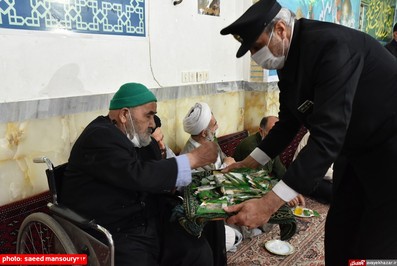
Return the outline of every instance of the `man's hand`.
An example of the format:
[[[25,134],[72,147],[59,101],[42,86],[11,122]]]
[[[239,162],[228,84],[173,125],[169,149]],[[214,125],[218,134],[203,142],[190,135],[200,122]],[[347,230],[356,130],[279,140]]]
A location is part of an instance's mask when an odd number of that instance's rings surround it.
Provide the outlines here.
[[[218,154],[218,147],[215,143],[210,141],[205,141],[207,142],[202,143],[199,147],[193,150],[189,153],[187,153],[189,160],[191,168],[192,169],[198,168],[212,163],[217,162],[216,161]]]
[[[235,159],[232,157],[225,157],[223,161],[224,164],[227,165],[227,166],[232,164],[235,163]]]
[[[275,213],[285,202],[280,198],[272,191],[271,191],[259,199],[254,199],[248,200],[240,204],[226,207],[225,206],[224,210],[229,213],[237,213],[226,220],[226,222],[230,224],[234,224],[240,226],[246,226],[250,229],[255,228],[264,224],[267,223],[273,213]]]
[[[288,202],[288,204],[290,207],[301,206],[305,206],[305,200],[303,196],[304,195],[299,194],[299,195],[295,197],[295,198]]]
[[[237,162],[227,166],[227,167],[222,170],[222,172],[228,172],[234,169],[243,168],[249,168],[254,169],[260,166],[260,164],[250,156],[247,156],[244,160]]]

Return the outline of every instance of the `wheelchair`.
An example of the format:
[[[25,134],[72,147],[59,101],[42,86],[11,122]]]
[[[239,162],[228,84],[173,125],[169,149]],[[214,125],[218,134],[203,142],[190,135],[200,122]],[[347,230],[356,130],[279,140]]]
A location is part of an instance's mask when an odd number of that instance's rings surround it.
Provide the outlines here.
[[[61,186],[64,170],[66,169],[67,163],[54,167],[51,161],[46,157],[40,157],[33,160],[36,163],[46,163],[47,167],[46,172],[49,188],[52,198],[52,202],[48,203],[49,214],[41,212],[33,213],[26,217],[23,221],[18,232],[17,241],[16,253],[21,254],[86,254],[88,261],[87,265],[98,266],[114,266],[114,245],[112,236],[108,230],[98,224],[93,220],[88,219],[78,214],[72,210],[62,205],[58,192]]]

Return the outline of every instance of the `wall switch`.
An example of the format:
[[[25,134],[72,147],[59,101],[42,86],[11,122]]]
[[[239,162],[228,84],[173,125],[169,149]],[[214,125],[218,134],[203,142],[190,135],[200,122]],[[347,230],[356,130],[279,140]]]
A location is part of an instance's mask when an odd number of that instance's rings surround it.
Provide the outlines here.
[[[190,73],[188,72],[182,72],[182,83],[188,83],[190,78]]]
[[[197,77],[196,72],[189,72],[189,82],[197,82]]]

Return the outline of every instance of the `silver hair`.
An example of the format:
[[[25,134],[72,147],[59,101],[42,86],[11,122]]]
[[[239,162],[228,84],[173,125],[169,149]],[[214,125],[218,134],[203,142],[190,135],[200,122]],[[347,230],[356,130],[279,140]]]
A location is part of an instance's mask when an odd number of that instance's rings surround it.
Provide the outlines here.
[[[286,8],[281,8],[281,9],[278,13],[269,24],[265,27],[264,32],[269,33],[271,32],[274,26],[277,22],[281,20],[285,22],[287,26],[287,27],[291,28],[296,17],[295,13],[290,10]]]

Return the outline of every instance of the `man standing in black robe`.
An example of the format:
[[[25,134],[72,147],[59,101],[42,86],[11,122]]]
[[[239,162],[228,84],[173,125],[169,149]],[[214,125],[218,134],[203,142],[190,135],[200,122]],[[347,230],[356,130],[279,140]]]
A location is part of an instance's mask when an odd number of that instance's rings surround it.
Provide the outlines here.
[[[265,69],[277,69],[279,79],[280,103],[279,121],[253,152],[242,161],[230,166],[227,170],[238,167],[257,167],[264,164],[281,153],[303,125],[311,132],[308,142],[288,169],[280,182],[262,198],[251,200],[227,208],[228,212],[236,213],[227,222],[254,228],[267,222],[271,214],[299,193],[306,195],[311,193],[323,178],[328,168],[334,163],[333,188],[333,198],[327,217],[325,232],[325,265],[347,265],[350,259],[397,259],[397,232],[394,221],[397,211],[397,103],[397,61],[377,40],[362,32],[336,24],[306,19],[295,19],[295,14],[274,0],[260,0],[249,8],[240,18],[222,30],[221,34],[231,34],[242,43],[236,57],[240,57],[249,51],[253,60]]]

